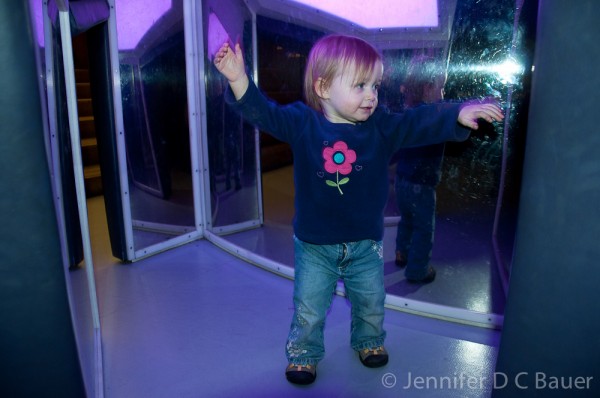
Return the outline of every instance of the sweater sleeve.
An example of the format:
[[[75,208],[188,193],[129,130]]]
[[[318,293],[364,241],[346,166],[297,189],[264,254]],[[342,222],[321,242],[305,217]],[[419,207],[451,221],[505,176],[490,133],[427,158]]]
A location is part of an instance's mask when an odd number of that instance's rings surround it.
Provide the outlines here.
[[[229,87],[225,94],[225,101],[249,123],[254,125],[278,139],[290,143],[292,142],[294,132],[300,131],[302,124],[306,122],[308,109],[305,105],[299,102],[288,105],[280,105],[266,97],[257,87],[254,82],[250,81],[248,88],[242,97],[237,102]]]
[[[440,143],[448,141],[465,141],[469,136],[470,130],[457,122],[461,104],[445,103],[430,105],[425,105],[410,109],[402,113],[392,113],[383,108],[376,116],[378,124],[385,126],[382,130],[388,137],[393,153],[401,148],[427,145]]]

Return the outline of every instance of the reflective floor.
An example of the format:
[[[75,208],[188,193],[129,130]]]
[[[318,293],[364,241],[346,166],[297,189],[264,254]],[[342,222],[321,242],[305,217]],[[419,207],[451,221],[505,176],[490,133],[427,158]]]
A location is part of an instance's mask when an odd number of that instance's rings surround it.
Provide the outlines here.
[[[385,368],[371,369],[363,367],[349,345],[350,306],[344,297],[334,296],[325,331],[326,356],[318,366],[316,382],[309,386],[295,386],[286,382],[284,346],[292,313],[292,281],[256,267],[226,253],[206,240],[197,241],[131,264],[122,264],[110,255],[102,197],[88,200],[96,280],[100,311],[104,365],[105,396],[109,398],[162,397],[365,397],[490,397],[494,367],[500,335],[499,331],[437,320],[386,309],[387,346],[391,360]],[[270,231],[255,239],[259,245],[282,249],[275,255],[283,261],[291,256],[284,243],[287,235],[276,233],[277,229],[286,230],[287,216],[270,217],[270,224],[264,229]],[[294,194],[283,187],[280,195]],[[285,202],[271,197],[277,204]]]

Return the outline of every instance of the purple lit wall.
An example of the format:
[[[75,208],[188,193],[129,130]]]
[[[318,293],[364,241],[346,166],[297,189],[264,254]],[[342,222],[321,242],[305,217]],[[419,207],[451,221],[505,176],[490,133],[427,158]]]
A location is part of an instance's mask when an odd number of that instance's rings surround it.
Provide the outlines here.
[[[146,0],[117,0],[115,5],[117,29],[119,33],[119,49],[124,50],[131,50],[136,48],[140,41],[151,27],[165,14],[172,8],[172,0],[153,0],[151,7]],[[35,31],[37,42],[40,47],[44,47],[44,32],[42,20],[42,3],[38,0],[29,0],[32,20],[35,26]]]
[[[210,60],[212,60],[215,53],[225,41],[231,44],[243,42],[243,32],[245,22],[251,19],[250,13],[246,4],[238,0],[204,0],[203,6],[205,37],[207,46],[206,51]]]
[[[172,8],[172,0],[154,0],[150,3],[146,0],[122,0],[116,2],[115,8],[116,14],[117,31],[119,32],[118,41],[118,46],[120,50],[130,50],[135,49],[148,30],[166,13]]]
[[[36,35],[37,43],[39,47],[44,47],[44,31],[42,15],[43,15],[42,8],[42,2],[35,0],[29,0],[31,16],[32,22],[35,28],[34,34]]]
[[[209,17],[208,26],[208,54],[211,61],[214,55],[221,45],[227,41],[230,41],[229,36],[218,17],[214,13],[210,13]]]
[[[438,26],[438,9],[437,0],[382,0],[367,2],[363,0],[348,0],[344,1],[332,0],[290,0],[307,5],[340,17],[368,29],[377,28],[422,27],[434,27]]]

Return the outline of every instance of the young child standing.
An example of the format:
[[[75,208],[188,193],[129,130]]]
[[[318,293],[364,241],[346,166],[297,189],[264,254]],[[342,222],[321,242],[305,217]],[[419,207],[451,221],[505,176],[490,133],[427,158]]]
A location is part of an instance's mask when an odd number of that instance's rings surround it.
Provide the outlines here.
[[[466,139],[469,134],[468,128],[477,129],[477,119],[483,118],[489,122],[503,119],[502,111],[493,103],[462,106],[448,104],[423,107],[396,115],[378,107],[378,90],[383,74],[382,56],[363,39],[342,35],[329,35],[316,42],[309,55],[305,74],[304,91],[306,102],[281,106],[267,99],[248,78],[239,44],[232,48],[226,43],[215,53],[214,65],[228,79],[231,90],[225,98],[249,122],[291,145],[294,159],[295,207],[294,229],[295,259],[294,302],[295,309],[286,346],[287,359],[286,378],[294,384],[310,384],[316,379],[316,365],[324,356],[323,330],[327,311],[331,303],[337,280],[342,279],[351,307],[351,344],[363,365],[370,367],[384,366],[388,361],[388,354],[384,347],[385,332],[383,328],[385,294],[383,268],[383,213],[388,194],[388,164],[394,152],[403,147]]]

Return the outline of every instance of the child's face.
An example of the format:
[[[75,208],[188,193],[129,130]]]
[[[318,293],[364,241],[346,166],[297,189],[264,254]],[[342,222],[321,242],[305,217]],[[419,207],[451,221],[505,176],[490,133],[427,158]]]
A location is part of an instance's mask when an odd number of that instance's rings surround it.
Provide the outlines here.
[[[370,75],[363,81],[356,81],[356,72],[354,66],[348,67],[343,75],[336,76],[327,89],[324,89],[320,95],[322,108],[326,117],[330,122],[337,123],[349,123],[353,124],[365,121],[372,115],[378,104],[378,89],[381,83],[383,72],[383,67],[382,63],[378,61]]]

